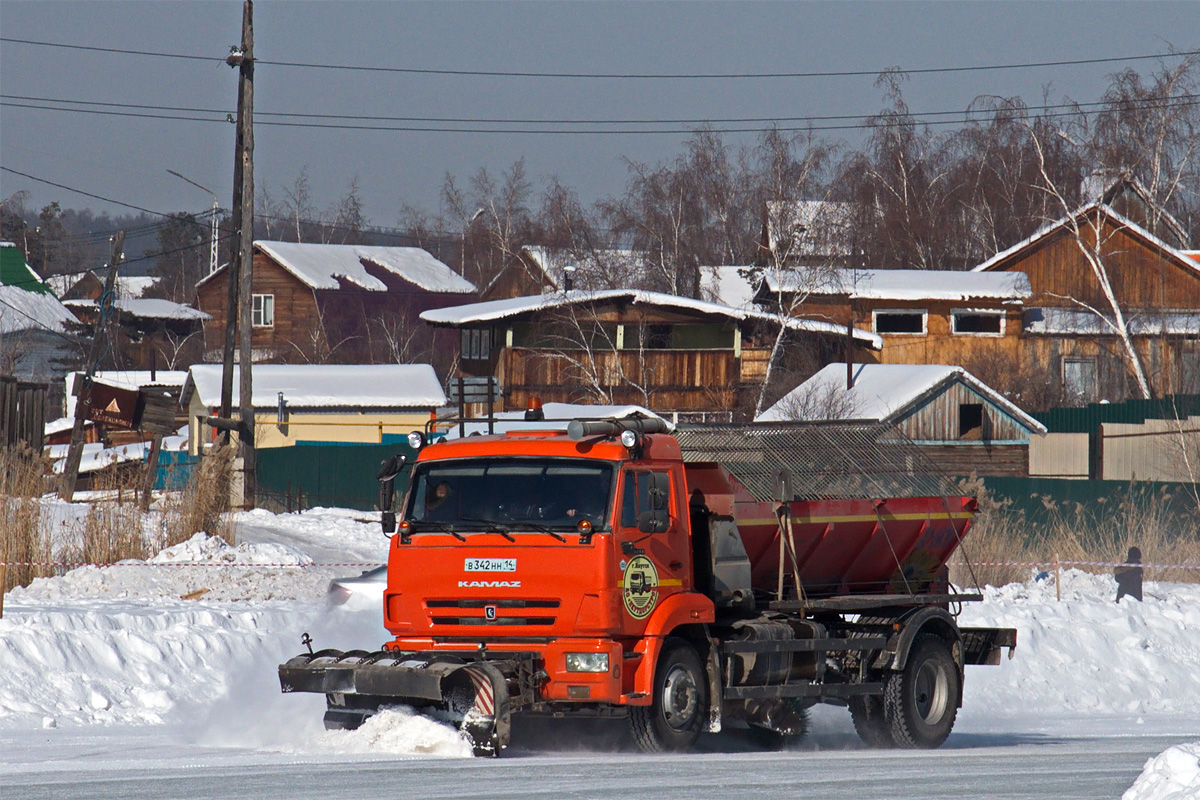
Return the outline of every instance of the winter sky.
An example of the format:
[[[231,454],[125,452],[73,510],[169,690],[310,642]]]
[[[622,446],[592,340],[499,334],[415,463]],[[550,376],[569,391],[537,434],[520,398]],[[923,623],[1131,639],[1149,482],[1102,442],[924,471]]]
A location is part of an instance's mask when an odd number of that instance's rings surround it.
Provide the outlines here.
[[[267,123],[273,111],[333,116],[290,120],[338,125],[482,127],[463,123],[371,122],[347,116],[544,120],[686,120],[866,115],[879,111],[884,100],[872,74],[889,67],[920,69],[1124,57],[1200,49],[1200,2],[983,3],[869,2],[757,3],[291,2],[261,0],[255,5],[256,121]],[[233,126],[220,120],[235,109],[236,72],[219,61],[240,38],[241,2],[4,2],[0,12],[0,166],[155,211],[204,210],[212,197],[167,173],[172,169],[213,190],[227,208],[232,184]],[[674,156],[691,123],[560,126],[524,121],[492,125],[503,129],[668,129],[674,133],[571,134],[380,131],[260,125],[256,130],[257,181],[278,196],[307,164],[316,206],[331,205],[356,175],[371,223],[392,226],[404,202],[436,211],[444,173],[468,175],[484,165],[498,172],[522,156],[535,184],[553,175],[576,189],[585,203],[620,192],[627,176],[623,158],[652,163]],[[1097,102],[1111,74],[1128,65],[1149,73],[1156,62],[1145,60],[1012,69],[913,74],[903,89],[913,112],[962,111],[977,95],[1021,96],[1034,105],[1047,87],[1052,101]],[[428,74],[283,66],[262,61],[446,70],[663,74],[866,71],[867,75],[737,79],[600,79]],[[27,189],[34,209],[51,200],[115,213],[125,209],[7,172],[0,172],[0,198]],[[93,111],[201,117],[205,122],[30,109],[70,100],[158,107],[85,106]],[[14,39],[206,57],[207,61],[30,45]],[[860,130],[825,130],[823,137],[855,141]],[[762,128],[756,123],[714,123],[714,127]],[[730,134],[734,142],[753,141],[754,133]],[[165,112],[167,106],[206,111]]]

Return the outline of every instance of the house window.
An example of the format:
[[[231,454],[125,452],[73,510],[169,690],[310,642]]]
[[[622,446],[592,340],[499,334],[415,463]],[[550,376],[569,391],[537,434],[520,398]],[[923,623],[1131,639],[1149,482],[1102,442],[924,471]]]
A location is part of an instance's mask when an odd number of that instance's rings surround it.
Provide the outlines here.
[[[1095,398],[1097,390],[1097,366],[1095,358],[1064,357],[1062,361],[1062,379],[1064,392],[1071,397],[1079,400],[1090,401]]]
[[[999,311],[953,310],[951,318],[952,333],[957,334],[986,335],[1002,335],[1004,331],[1004,311]]]
[[[923,309],[916,311],[873,311],[874,332],[878,334],[924,334],[926,330],[926,313]]]
[[[1200,394],[1200,349],[1195,350],[1182,350],[1179,355],[1180,379],[1178,393]]]
[[[960,403],[959,408],[959,438],[967,440],[979,440],[983,438],[984,416],[984,408],[982,403]]]
[[[252,296],[252,327],[273,327],[274,323],[274,296],[269,294],[256,294]]]
[[[462,360],[488,360],[490,356],[492,331],[488,330],[472,329],[461,329],[461,338],[460,351]]]

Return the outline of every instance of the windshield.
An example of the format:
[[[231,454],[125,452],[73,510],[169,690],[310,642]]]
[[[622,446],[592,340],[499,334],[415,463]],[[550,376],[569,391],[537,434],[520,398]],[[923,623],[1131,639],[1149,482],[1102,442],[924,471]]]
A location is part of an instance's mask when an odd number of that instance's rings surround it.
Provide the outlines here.
[[[597,531],[608,529],[614,469],[612,464],[584,459],[560,458],[538,458],[516,459],[509,457],[502,459],[464,459],[418,464],[415,469],[405,518],[416,524],[418,531],[424,522],[433,530],[465,531],[481,530],[481,523],[495,523],[511,530],[556,528],[575,529],[582,520],[589,520]]]

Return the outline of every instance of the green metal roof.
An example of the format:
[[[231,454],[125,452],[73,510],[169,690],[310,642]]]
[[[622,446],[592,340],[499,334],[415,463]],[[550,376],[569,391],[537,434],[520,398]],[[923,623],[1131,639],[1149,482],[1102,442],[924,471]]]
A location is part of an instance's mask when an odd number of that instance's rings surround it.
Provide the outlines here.
[[[43,282],[26,262],[20,249],[9,243],[3,243],[0,247],[0,285],[17,287],[31,292],[53,296],[52,290]]]

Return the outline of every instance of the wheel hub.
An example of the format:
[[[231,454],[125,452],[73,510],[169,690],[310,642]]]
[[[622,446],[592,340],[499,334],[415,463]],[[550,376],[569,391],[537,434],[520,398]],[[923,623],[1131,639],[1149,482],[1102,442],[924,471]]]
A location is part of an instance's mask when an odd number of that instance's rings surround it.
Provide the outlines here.
[[[915,710],[921,719],[928,724],[935,724],[945,715],[949,701],[949,679],[940,665],[928,660],[919,668],[913,684]]]
[[[693,720],[697,711],[699,696],[698,690],[692,675],[684,667],[676,666],[667,674],[663,687],[663,711],[666,722],[673,730],[685,730]]]

